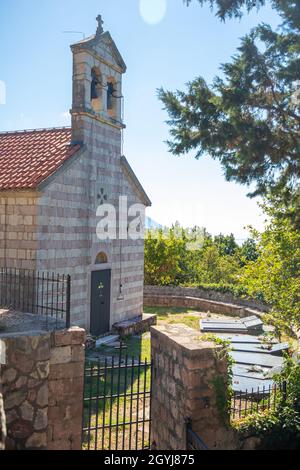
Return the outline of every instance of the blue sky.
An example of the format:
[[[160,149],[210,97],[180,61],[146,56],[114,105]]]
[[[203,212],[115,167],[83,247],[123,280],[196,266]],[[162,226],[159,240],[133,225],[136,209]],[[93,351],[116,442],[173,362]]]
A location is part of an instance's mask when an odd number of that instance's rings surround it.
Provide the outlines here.
[[[0,130],[10,130],[30,128],[53,127],[70,124],[68,111],[71,107],[72,61],[69,45],[81,39],[81,34],[63,34],[63,31],[81,31],[87,36],[94,34],[96,27],[95,17],[101,12],[104,20],[104,29],[110,31],[128,67],[124,80],[123,90],[125,98],[125,120],[126,126],[124,152],[137,174],[153,203],[147,214],[162,224],[170,224],[178,219],[184,226],[203,225],[212,233],[234,233],[239,240],[248,237],[244,227],[250,224],[261,229],[264,220],[256,201],[245,197],[249,189],[225,181],[220,165],[208,156],[198,161],[192,156],[175,157],[168,153],[165,141],[168,137],[167,116],[155,92],[161,86],[172,90],[184,88],[186,82],[200,75],[210,82],[219,70],[219,66],[232,56],[239,44],[239,39],[258,23],[263,21],[273,25],[278,25],[278,18],[270,8],[264,8],[259,13],[253,12],[240,21],[232,20],[222,24],[207,7],[201,8],[196,2],[188,8],[179,0],[147,0],[153,8],[162,1],[167,1],[167,8],[164,18],[158,24],[148,24],[140,13],[140,0],[2,0],[0,4],[0,79],[6,83],[6,105],[0,105]]]

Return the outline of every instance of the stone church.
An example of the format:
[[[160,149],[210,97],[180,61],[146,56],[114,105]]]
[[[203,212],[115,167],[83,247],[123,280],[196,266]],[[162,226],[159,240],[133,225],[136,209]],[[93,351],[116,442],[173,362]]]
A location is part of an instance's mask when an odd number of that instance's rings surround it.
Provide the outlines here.
[[[115,322],[135,317],[142,314],[144,270],[144,242],[142,238],[135,240],[125,237],[101,241],[96,233],[98,223],[97,208],[102,204],[113,204],[119,216],[119,196],[127,196],[129,207],[134,204],[150,206],[151,202],[122,152],[122,144],[124,125],[122,118],[122,77],[126,70],[126,66],[109,32],[104,32],[102,19],[99,15],[96,34],[71,46],[73,57],[73,100],[71,112],[72,120],[71,128],[59,128],[0,133],[0,266],[70,274],[72,279],[71,312],[71,323],[84,326],[96,336],[107,332]],[[140,215],[142,228],[145,216],[142,211]]]

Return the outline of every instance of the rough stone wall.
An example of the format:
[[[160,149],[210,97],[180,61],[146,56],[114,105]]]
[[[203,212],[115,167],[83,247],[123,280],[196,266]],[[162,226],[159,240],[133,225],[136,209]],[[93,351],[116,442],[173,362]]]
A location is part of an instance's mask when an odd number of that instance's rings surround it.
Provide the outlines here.
[[[76,328],[60,332],[6,335],[2,335],[6,346],[6,364],[2,370],[3,395],[7,422],[7,431],[6,448],[10,450],[35,449],[60,449],[71,450],[80,449],[84,360],[84,349],[85,331]]]
[[[48,406],[48,386],[47,384],[49,372],[50,344],[50,334],[41,336],[37,335],[30,336],[19,335],[5,340],[7,353],[6,364],[3,368],[2,375],[4,403],[5,407],[7,423],[7,433],[6,448],[10,450],[31,449],[41,449],[46,448],[47,444]]]
[[[0,386],[0,451],[5,449],[6,431],[6,419],[5,415],[3,399],[1,387],[1,383]],[[1,365],[0,368],[1,369]]]
[[[21,191],[17,192],[0,192],[0,266],[5,266],[13,268],[35,269],[36,263],[36,251],[37,245],[36,236],[37,194],[29,191]]]
[[[213,290],[209,290],[201,288],[193,287],[169,286],[154,286],[146,285],[144,287],[144,291],[145,303],[154,296],[168,296],[191,297],[199,298],[223,303],[227,303],[239,305],[263,311],[267,311],[268,307],[265,303],[252,299],[244,299],[235,297],[232,293],[224,293]]]
[[[85,344],[85,334],[84,330],[77,328],[73,328],[68,331],[63,331],[54,333],[51,338],[51,348],[50,365],[48,385],[49,390],[48,403],[48,415],[47,450],[81,450],[82,420],[83,408],[84,367],[85,359],[84,342]]]
[[[229,417],[226,410],[227,388],[227,355],[222,356],[220,347],[213,343],[201,342],[196,331],[183,325],[166,325],[151,328],[151,338],[152,358],[154,362],[152,393],[152,433],[151,440],[155,442],[159,450],[186,450],[186,418],[191,419],[193,431],[197,433],[210,449],[231,449],[236,447],[234,436],[229,427]]]

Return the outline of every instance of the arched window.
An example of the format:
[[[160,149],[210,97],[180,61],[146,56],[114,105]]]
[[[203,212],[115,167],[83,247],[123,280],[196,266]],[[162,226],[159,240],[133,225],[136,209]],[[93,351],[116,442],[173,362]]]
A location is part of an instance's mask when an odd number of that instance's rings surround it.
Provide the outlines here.
[[[107,264],[108,262],[108,258],[106,254],[107,253],[101,252],[99,253],[98,254],[96,258],[95,264]]]
[[[117,90],[116,86],[115,81],[113,78],[109,78],[107,82],[107,111],[110,117],[116,118],[116,102]]]
[[[112,110],[113,108],[113,102],[114,84],[112,82],[108,82],[107,85],[107,108],[108,110]]]
[[[98,112],[102,110],[102,91],[103,87],[102,82],[102,77],[99,69],[95,67],[93,67],[91,71],[91,101],[94,111]]]

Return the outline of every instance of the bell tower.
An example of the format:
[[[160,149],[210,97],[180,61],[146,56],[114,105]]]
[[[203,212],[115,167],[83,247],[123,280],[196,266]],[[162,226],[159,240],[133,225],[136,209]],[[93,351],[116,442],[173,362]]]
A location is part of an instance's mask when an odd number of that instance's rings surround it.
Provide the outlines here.
[[[103,21],[100,14],[97,18],[98,26],[95,35],[72,45],[71,48],[73,55],[73,100],[71,112],[72,118],[72,143],[79,143],[88,144],[91,127],[93,123],[98,123],[120,131],[125,127],[122,121],[122,76],[126,71],[126,66],[109,32],[105,32],[103,28]]]

